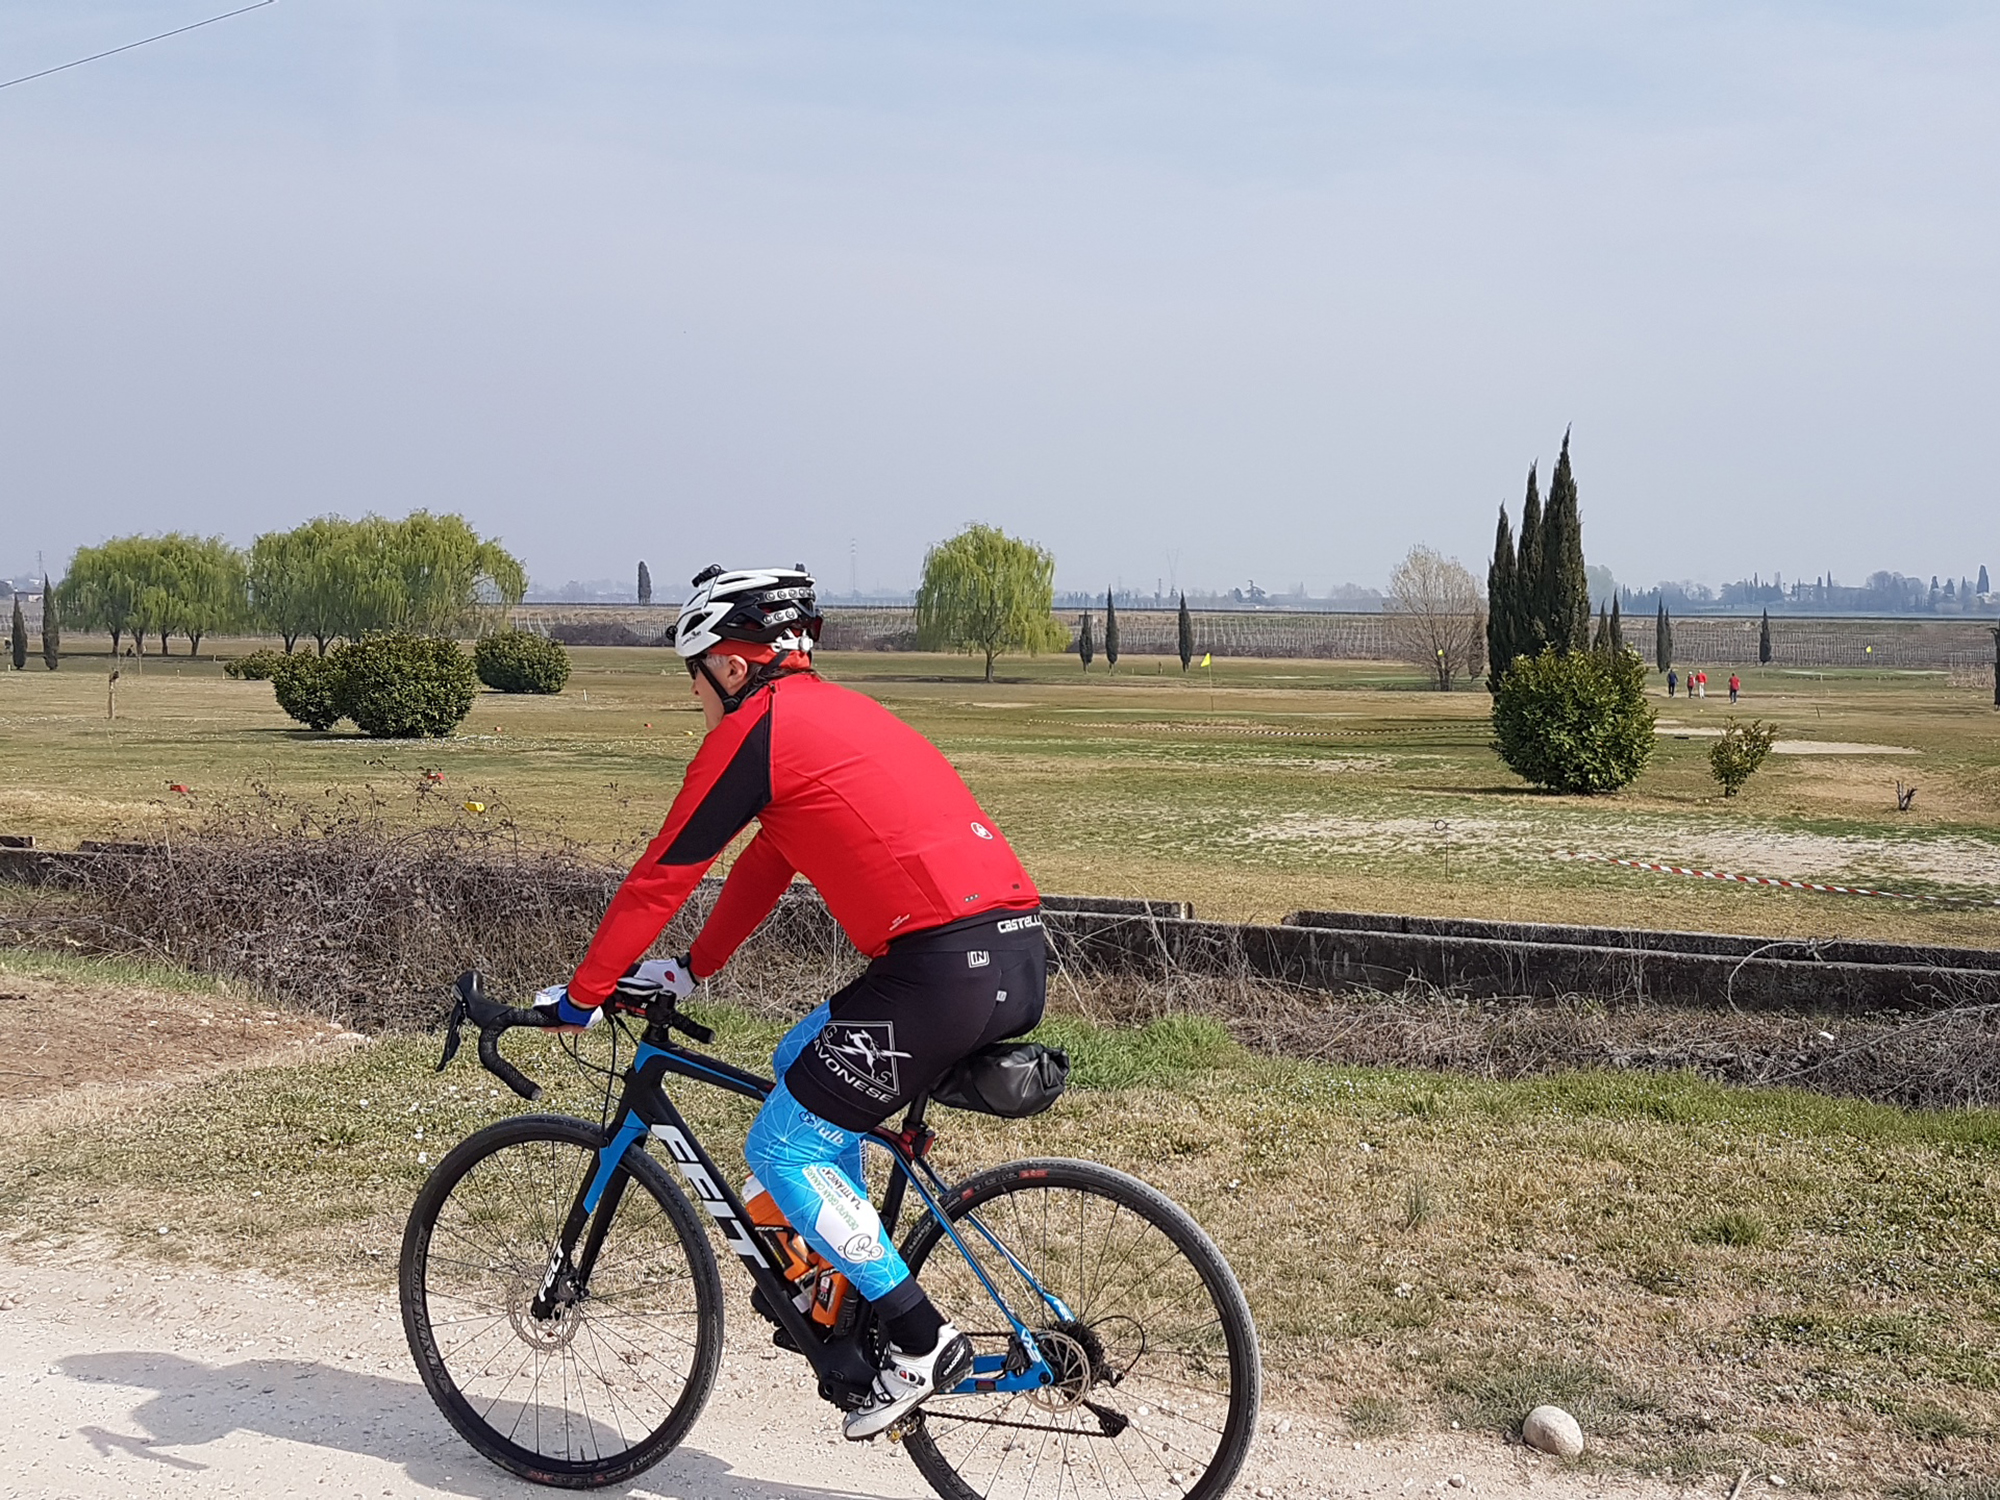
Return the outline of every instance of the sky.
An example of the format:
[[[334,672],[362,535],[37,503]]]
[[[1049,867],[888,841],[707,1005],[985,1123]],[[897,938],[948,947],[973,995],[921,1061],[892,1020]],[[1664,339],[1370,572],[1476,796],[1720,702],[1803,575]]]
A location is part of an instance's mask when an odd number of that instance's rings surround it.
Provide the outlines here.
[[[1589,557],[1625,581],[1999,569],[2000,7],[1974,3],[1170,3],[598,3],[282,0],[222,23],[0,92],[0,571],[134,530],[251,536],[319,514],[456,510],[518,552],[538,580],[628,576],[644,557],[663,593],[704,564],[808,563],[832,590],[912,587],[927,546],[978,519],[1050,548],[1062,589],[1378,584],[1414,543],[1484,566],[1497,512],[1571,432]],[[231,8],[226,0],[11,0],[0,12],[0,79],[24,74]]]

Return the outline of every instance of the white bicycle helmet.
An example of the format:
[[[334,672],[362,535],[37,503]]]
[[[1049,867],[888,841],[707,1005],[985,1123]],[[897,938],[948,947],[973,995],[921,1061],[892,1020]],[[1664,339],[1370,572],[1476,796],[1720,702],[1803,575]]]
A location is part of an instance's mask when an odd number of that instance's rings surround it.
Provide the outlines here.
[[[802,568],[729,571],[713,564],[693,578],[694,591],[680,609],[672,638],[675,649],[683,658],[696,659],[727,639],[770,646],[781,657],[794,651],[810,654],[822,629],[822,618],[816,607],[815,580]]]

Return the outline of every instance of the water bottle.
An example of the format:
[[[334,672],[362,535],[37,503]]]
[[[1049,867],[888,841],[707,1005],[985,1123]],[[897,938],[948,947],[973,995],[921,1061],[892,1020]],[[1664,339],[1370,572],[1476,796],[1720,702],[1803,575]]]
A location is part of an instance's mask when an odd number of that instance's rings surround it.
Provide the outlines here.
[[[794,1286],[794,1305],[817,1326],[834,1334],[846,1331],[843,1315],[850,1312],[852,1286],[847,1277],[821,1255],[790,1225],[767,1189],[753,1175],[745,1182],[742,1194],[752,1227],[778,1271]]]

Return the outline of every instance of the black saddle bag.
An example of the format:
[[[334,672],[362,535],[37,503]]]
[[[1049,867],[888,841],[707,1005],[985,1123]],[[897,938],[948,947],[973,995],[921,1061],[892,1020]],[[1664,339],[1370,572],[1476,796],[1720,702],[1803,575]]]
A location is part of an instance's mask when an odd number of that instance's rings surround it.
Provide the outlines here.
[[[1065,1051],[1038,1043],[1017,1040],[995,1044],[974,1052],[948,1070],[930,1093],[934,1102],[956,1108],[1009,1118],[1028,1117],[1048,1109],[1066,1089],[1070,1061]]]

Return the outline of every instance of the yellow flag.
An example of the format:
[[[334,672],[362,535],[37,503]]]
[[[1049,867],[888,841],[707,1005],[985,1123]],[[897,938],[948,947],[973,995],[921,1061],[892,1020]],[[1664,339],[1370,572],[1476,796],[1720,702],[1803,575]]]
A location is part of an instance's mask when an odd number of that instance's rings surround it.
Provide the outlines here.
[[[1205,653],[1200,664],[1205,668],[1210,667],[1212,663],[1212,653]]]

